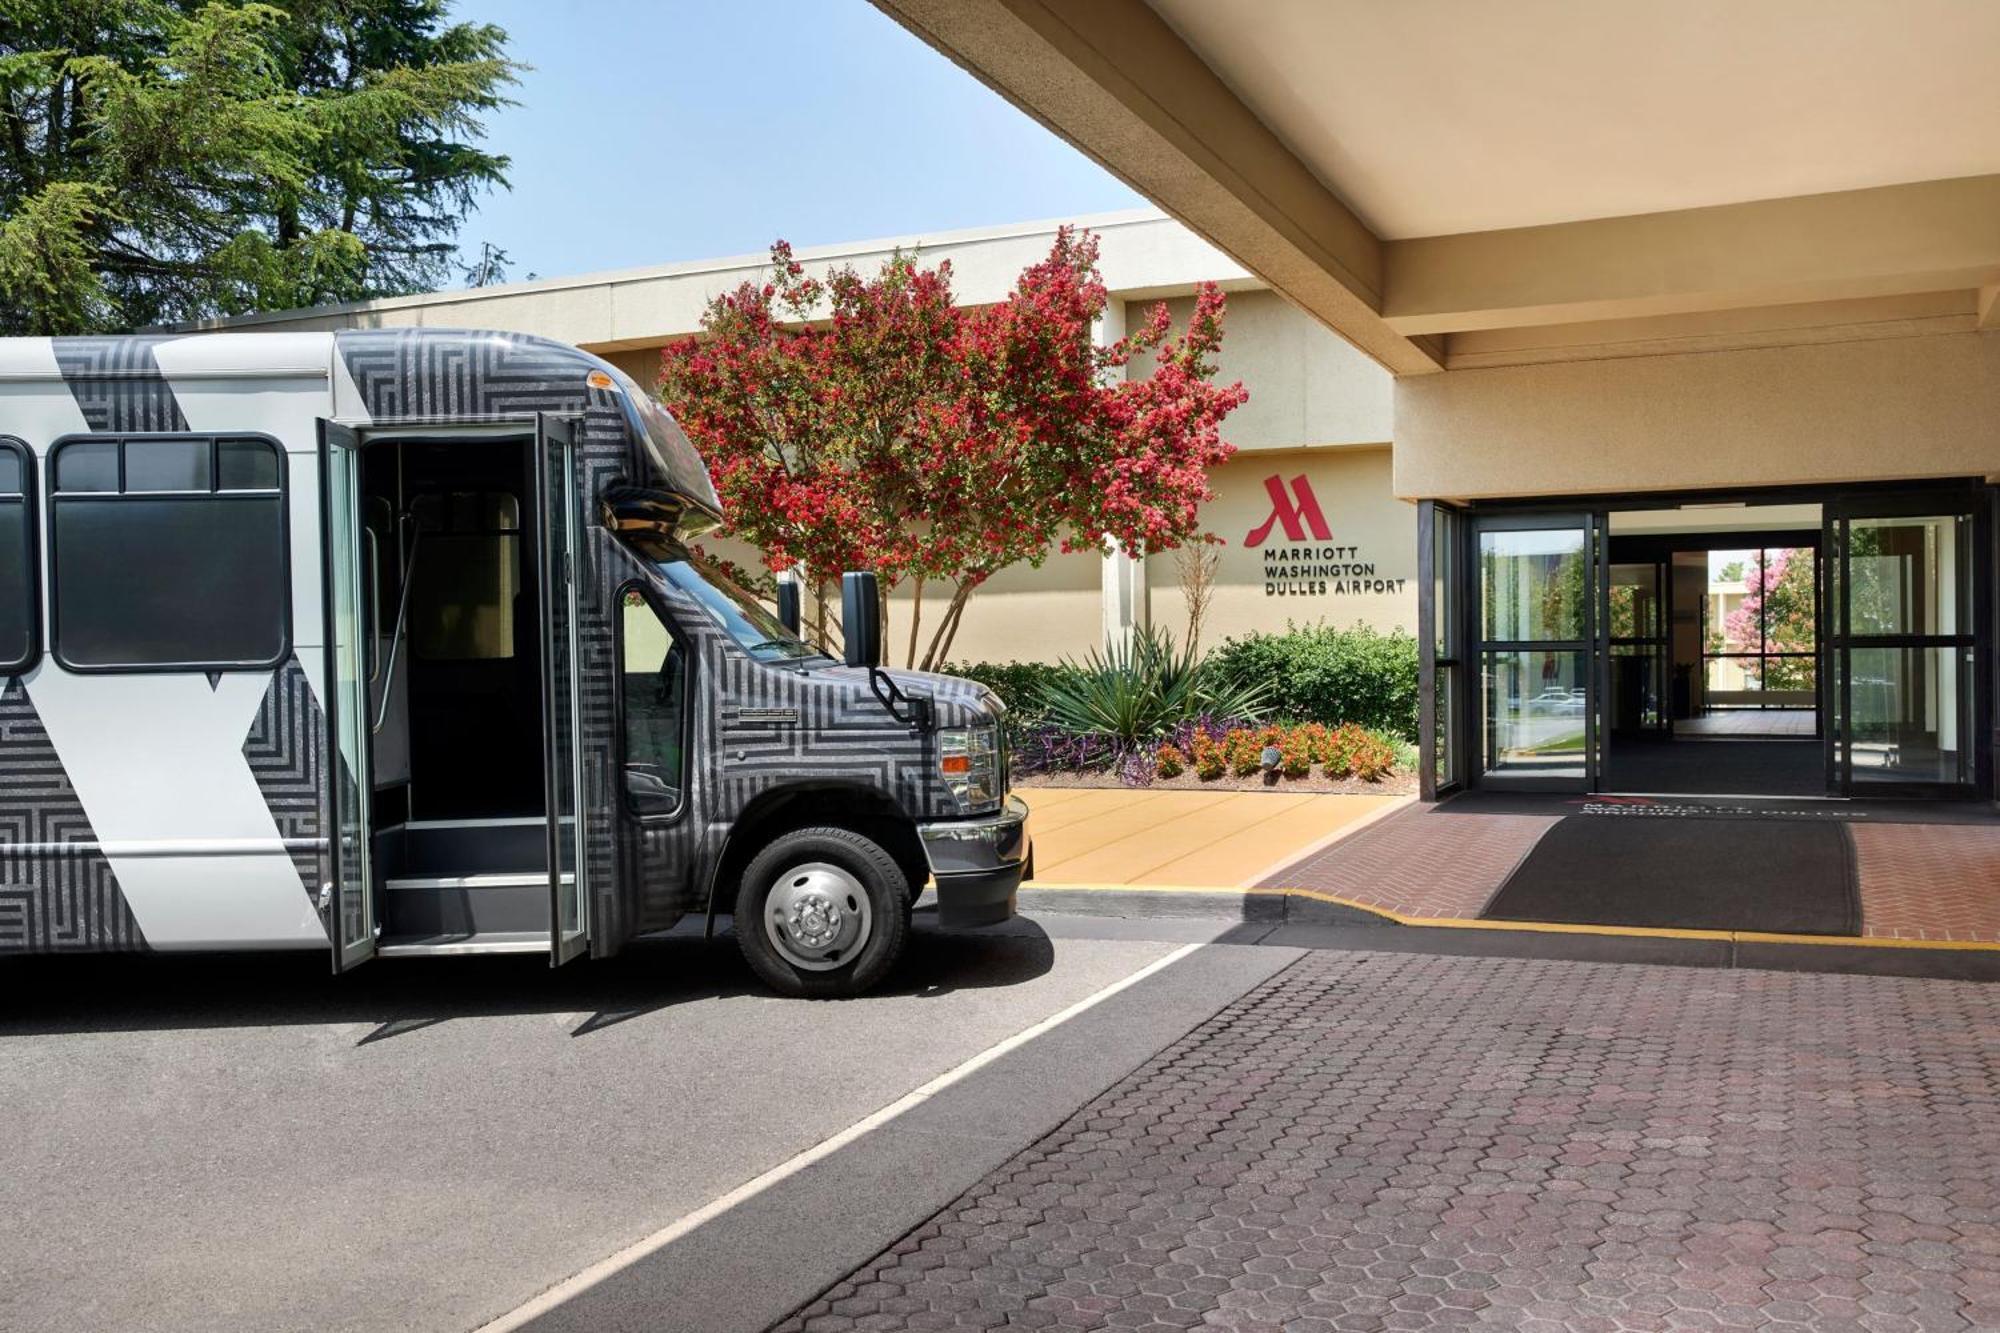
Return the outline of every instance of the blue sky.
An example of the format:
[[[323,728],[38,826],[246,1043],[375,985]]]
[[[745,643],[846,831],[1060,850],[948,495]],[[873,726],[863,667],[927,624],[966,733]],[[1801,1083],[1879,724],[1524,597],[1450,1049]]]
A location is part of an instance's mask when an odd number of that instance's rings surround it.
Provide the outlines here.
[[[490,118],[488,145],[512,157],[512,191],[490,194],[460,233],[468,256],[489,241],[507,251],[512,281],[761,251],[780,236],[800,247],[911,232],[1050,218],[1141,206],[1146,201],[861,0],[460,0],[454,16],[497,23],[508,30],[513,57],[533,66],[514,93],[520,104]]]

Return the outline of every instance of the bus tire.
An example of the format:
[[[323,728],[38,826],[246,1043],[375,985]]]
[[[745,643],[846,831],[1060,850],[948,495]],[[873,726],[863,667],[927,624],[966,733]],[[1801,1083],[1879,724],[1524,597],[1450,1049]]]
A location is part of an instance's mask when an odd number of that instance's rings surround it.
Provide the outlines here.
[[[756,975],[782,994],[810,998],[837,998],[863,994],[883,979],[900,958],[909,934],[910,898],[907,879],[893,857],[874,840],[847,828],[827,826],[796,830],[776,838],[753,858],[743,874],[735,903],[734,928],[740,950]]]

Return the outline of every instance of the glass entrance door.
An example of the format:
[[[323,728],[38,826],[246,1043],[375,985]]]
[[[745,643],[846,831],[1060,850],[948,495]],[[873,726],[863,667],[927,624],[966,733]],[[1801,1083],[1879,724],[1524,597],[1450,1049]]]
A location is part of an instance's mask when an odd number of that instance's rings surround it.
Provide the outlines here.
[[[1671,711],[1667,703],[1670,649],[1666,594],[1668,566],[1664,558],[1611,563],[1607,558],[1605,571],[1604,638],[1607,654],[1605,675],[1604,722],[1608,740],[1621,735],[1665,735],[1670,725]]]
[[[542,639],[545,804],[548,826],[552,966],[584,953],[589,941],[589,906],[581,750],[578,627],[581,528],[573,431],[569,420],[544,416],[538,419],[535,465]]]
[[[371,775],[369,689],[371,633],[367,602],[373,586],[372,571],[365,565],[367,539],[361,499],[361,442],[355,431],[323,419],[319,424],[320,494],[324,560],[324,628],[326,697],[322,700],[329,740],[328,780],[331,804],[330,893],[323,894],[336,973],[373,958],[376,948],[376,919],[371,850]]]
[[[1475,525],[1472,552],[1479,596],[1474,663],[1479,683],[1482,785],[1527,790],[1583,791],[1593,789],[1597,780],[1600,661],[1596,607],[1600,599],[1599,524],[1593,514],[1568,514],[1481,517]]]
[[[1833,787],[1847,795],[1963,795],[1976,790],[1978,741],[1974,609],[1975,504],[1969,496],[1929,495],[1860,500],[1828,506],[1826,522],[1832,630],[1829,653],[1832,717],[1828,749]]]

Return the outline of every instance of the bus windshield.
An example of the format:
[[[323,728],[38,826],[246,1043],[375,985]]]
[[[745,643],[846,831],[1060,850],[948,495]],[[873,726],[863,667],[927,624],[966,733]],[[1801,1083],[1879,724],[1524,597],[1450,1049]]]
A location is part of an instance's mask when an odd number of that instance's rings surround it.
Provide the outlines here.
[[[656,561],[656,567],[672,586],[697,600],[733,640],[750,656],[764,662],[792,661],[824,655],[794,634],[752,596],[724,576],[711,564],[688,553],[678,553],[680,558]]]

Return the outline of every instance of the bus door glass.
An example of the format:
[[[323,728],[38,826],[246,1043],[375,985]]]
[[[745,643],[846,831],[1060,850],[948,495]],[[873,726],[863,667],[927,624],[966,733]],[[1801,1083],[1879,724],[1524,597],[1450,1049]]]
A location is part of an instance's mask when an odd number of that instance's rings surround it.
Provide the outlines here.
[[[583,807],[584,770],[579,723],[580,707],[578,608],[582,534],[573,427],[570,419],[538,416],[535,464],[541,619],[545,805],[548,823],[552,966],[584,953],[589,943],[589,892],[585,838],[589,811]]]
[[[361,442],[356,432],[328,420],[319,421],[322,532],[324,540],[324,625],[326,697],[323,701],[331,750],[328,779],[332,807],[331,882],[322,888],[322,905],[327,911],[336,973],[373,958],[376,950],[376,916],[372,880],[370,794],[373,789],[370,758],[370,673],[372,642],[366,603],[374,582],[362,505]]]

